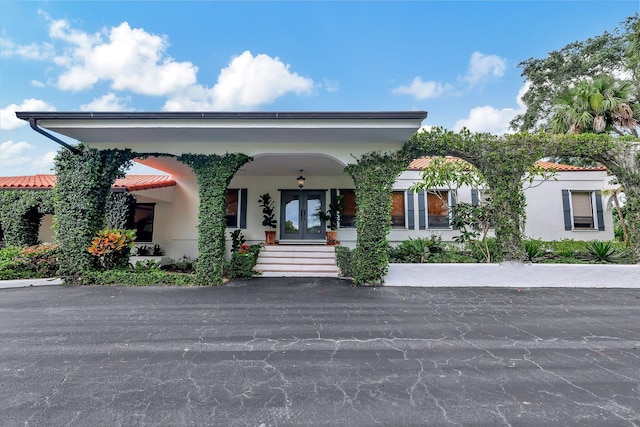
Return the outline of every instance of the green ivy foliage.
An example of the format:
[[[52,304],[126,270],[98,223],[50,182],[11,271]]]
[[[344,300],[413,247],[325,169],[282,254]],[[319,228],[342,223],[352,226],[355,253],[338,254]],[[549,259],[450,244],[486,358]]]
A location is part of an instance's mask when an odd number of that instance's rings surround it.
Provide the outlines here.
[[[12,191],[0,191],[0,223],[2,227],[4,235],[4,239],[7,246],[11,246],[24,247],[38,244],[38,239],[39,231],[43,215],[53,213],[53,197],[51,191],[12,190]]]
[[[524,261],[525,257],[522,240],[526,216],[526,200],[522,186],[522,179],[536,161],[545,156],[545,142],[547,138],[542,134],[530,134],[524,133],[501,136],[484,133],[471,133],[465,129],[458,133],[434,127],[431,132],[417,132],[404,147],[405,151],[413,153],[414,157],[429,155],[452,155],[462,158],[475,166],[492,190],[493,204],[495,208],[495,229],[498,246],[497,250],[498,260]]]
[[[131,165],[131,161],[135,156],[131,150],[98,150],[79,145],[77,154],[67,150],[61,150],[55,158],[55,168],[57,180],[54,190],[54,204],[57,224],[56,237],[61,246],[59,257],[60,272],[68,281],[75,282],[82,273],[94,269],[96,265],[96,259],[87,250],[95,234],[105,226],[105,210],[111,187],[117,178],[124,177],[124,171]]]
[[[198,220],[198,261],[196,265],[196,284],[201,285],[222,285],[225,260],[226,244],[225,240],[226,222],[226,194],[229,183],[239,168],[252,159],[244,154],[234,153],[222,155],[186,154],[179,156],[178,160],[190,166],[195,173],[199,189],[200,198]]]
[[[111,192],[108,198],[106,208],[106,228],[115,229],[127,229],[132,228],[134,211],[136,202],[136,196],[128,192]]]
[[[351,271],[354,285],[378,285],[382,283],[388,269],[388,243],[387,236],[392,227],[391,216],[391,201],[393,186],[399,174],[405,170],[411,159],[403,152],[384,154],[374,152],[364,155],[354,164],[347,165],[345,171],[353,177],[357,196],[356,201],[356,227],[358,231],[355,249],[353,253],[353,265]]]

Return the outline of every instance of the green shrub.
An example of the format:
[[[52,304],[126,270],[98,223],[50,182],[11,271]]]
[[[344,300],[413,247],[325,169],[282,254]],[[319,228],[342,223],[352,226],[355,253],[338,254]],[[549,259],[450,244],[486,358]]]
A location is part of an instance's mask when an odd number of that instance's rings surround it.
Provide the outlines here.
[[[352,264],[353,266],[353,252],[348,247],[342,246],[336,246],[335,248],[337,265],[340,271],[341,277],[353,277]]]
[[[262,245],[251,245],[241,244],[237,251],[232,252],[231,257],[225,264],[224,274],[227,279],[245,279],[250,278],[257,274],[254,270],[259,254]]]
[[[155,269],[144,271],[140,271],[122,270],[118,269],[116,270],[94,271],[84,272],[82,276],[82,285],[107,285],[130,286],[170,285],[181,286],[193,286],[195,283],[195,276],[190,274],[166,272],[159,269]]]
[[[195,266],[198,260],[185,255],[180,258],[176,260],[170,259],[165,265],[161,266],[161,269],[166,271],[191,274],[195,274]]]
[[[498,262],[501,260],[500,247],[495,237],[490,237],[482,241],[474,241],[469,243],[468,247],[471,253],[471,256],[478,262],[488,262],[489,259],[492,262]]]
[[[565,239],[558,241],[550,241],[545,244],[549,249],[555,257],[566,258],[585,258],[587,255],[587,251],[585,246],[585,242],[581,241],[577,241],[572,239]]]
[[[136,230],[105,229],[99,231],[93,240],[91,246],[87,249],[89,253],[98,258],[101,266],[104,270],[108,270],[116,268],[126,268],[129,264],[129,258],[132,248],[134,248],[134,243],[136,235]]]
[[[617,263],[623,260],[627,254],[616,248],[612,242],[606,241],[595,241],[590,241],[585,244],[586,248],[595,261],[601,263]]]
[[[59,245],[55,244],[42,244],[23,248],[10,247],[0,250],[0,280],[10,280],[32,278],[42,278],[53,277],[57,275],[58,265],[56,258],[59,252]]]
[[[447,251],[447,247],[442,241],[442,237],[435,235],[428,238],[411,238],[402,242],[395,247],[389,248],[389,261],[393,263],[422,263],[429,262],[429,258],[437,254],[442,254]]]
[[[540,259],[544,254],[544,242],[539,239],[528,239],[523,241],[523,244],[525,253],[526,261],[533,262]]]

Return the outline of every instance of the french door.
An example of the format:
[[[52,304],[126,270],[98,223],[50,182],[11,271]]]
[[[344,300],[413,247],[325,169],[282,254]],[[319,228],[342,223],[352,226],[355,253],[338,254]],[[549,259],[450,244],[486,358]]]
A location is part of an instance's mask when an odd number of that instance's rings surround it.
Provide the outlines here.
[[[314,215],[319,210],[325,211],[325,192],[309,190],[308,191],[292,190],[281,191],[281,214],[280,222],[281,226],[280,239],[285,240],[306,240],[325,239],[325,224]]]

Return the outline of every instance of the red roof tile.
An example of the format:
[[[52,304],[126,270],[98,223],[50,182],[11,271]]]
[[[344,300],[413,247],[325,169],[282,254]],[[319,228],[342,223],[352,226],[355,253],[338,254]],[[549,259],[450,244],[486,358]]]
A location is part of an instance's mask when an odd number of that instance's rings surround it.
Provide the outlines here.
[[[170,175],[127,175],[125,178],[116,180],[112,188],[123,188],[132,191],[136,191],[175,186],[176,182]],[[41,175],[24,176],[0,177],[0,189],[50,189],[55,185],[56,177],[52,174],[39,174]]]
[[[535,163],[545,169],[555,169],[560,172],[571,171],[606,171],[606,168],[601,166],[593,167],[583,167],[556,163],[544,161],[539,161]],[[430,157],[422,157],[412,161],[407,170],[415,170],[419,171],[429,166],[430,161]],[[464,161],[456,157],[446,156],[447,161]]]

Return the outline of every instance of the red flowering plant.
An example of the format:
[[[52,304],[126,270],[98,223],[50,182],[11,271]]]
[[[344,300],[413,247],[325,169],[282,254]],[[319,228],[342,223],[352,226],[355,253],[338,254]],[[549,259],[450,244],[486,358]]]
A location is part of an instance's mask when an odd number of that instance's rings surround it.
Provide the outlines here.
[[[246,254],[250,252],[250,246],[246,244],[241,244],[238,250],[239,255],[240,254]]]
[[[129,261],[129,256],[134,245],[136,236],[136,230],[112,229],[104,229],[99,231],[93,240],[92,245],[88,248],[88,252],[97,257],[102,268],[107,270],[117,268],[127,268]]]

